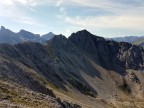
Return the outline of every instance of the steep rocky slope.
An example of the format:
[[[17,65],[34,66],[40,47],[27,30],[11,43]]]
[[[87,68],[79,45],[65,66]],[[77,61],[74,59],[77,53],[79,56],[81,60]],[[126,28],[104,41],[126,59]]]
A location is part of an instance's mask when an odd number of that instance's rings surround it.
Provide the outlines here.
[[[144,76],[143,72],[144,50],[143,48],[128,43],[122,42],[108,41],[101,37],[96,36],[92,34],[85,30],[83,30],[76,33],[73,33],[68,39],[61,35],[55,36],[44,45],[38,43],[26,42],[21,44],[14,45],[4,44],[0,44],[0,78],[3,86],[8,80],[8,82],[14,86],[17,84],[23,88],[27,88],[24,89],[26,94],[30,91],[36,93],[35,97],[39,96],[39,93],[50,97],[43,100],[45,104],[50,98],[51,100],[56,99],[55,102],[64,107],[68,106],[68,102],[71,103],[76,103],[74,104],[70,104],[68,108],[71,107],[78,107],[82,106],[84,108],[112,108],[116,107],[118,108],[131,107],[129,108],[136,107],[141,108],[144,104]],[[57,98],[65,101],[59,102]],[[0,89],[4,89],[5,85]],[[5,86],[7,87],[10,89],[10,86]],[[7,95],[6,92],[2,94]],[[8,100],[5,98],[1,100]],[[10,99],[9,101],[13,103]],[[65,106],[62,104],[66,104]]]
[[[78,32],[69,37],[69,41],[70,40],[80,48],[87,53],[88,53],[92,54],[90,56],[94,54],[94,56],[92,56],[96,58],[96,61],[101,61],[102,63],[98,65],[102,65],[106,68],[112,68],[110,69],[117,67],[114,65],[119,65],[120,67],[124,67],[126,69],[130,68],[131,69],[140,69],[143,65],[143,48],[137,46],[124,42],[120,42],[118,43],[114,41],[107,41],[103,38],[101,37],[97,37],[89,33],[88,31],[84,30],[79,32]],[[105,63],[105,67],[104,65]]]

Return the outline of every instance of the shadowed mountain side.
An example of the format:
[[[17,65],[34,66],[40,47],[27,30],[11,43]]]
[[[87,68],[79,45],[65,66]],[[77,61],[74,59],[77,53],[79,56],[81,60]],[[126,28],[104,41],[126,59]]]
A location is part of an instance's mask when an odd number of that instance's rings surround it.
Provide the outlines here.
[[[29,42],[22,44],[12,45],[14,46],[8,45],[1,45],[0,48],[1,46],[0,52],[1,54],[16,60],[24,65],[29,68],[35,71],[36,73],[41,75],[46,79],[51,82],[58,87],[62,88],[62,89],[66,90],[67,89],[63,86],[68,82],[71,82],[70,79],[75,82],[78,83],[83,87],[83,85],[86,90],[86,92],[88,92],[92,90],[94,93],[95,95],[96,91],[87,84],[86,81],[84,81],[79,73],[78,68],[74,67],[70,67],[73,68],[77,68],[73,71],[76,71],[78,78],[72,78],[71,71],[68,66],[64,64],[60,62],[60,64],[58,58],[62,58],[62,56],[60,56],[61,52],[62,52],[65,56],[64,50],[68,51],[65,49],[62,50],[62,49],[55,51],[51,51],[50,47],[54,48],[58,46],[56,44],[53,46],[53,41],[59,43],[58,47],[59,46],[63,47],[62,43],[66,41],[61,39],[61,43],[55,40],[56,36],[53,40],[51,40],[52,42],[49,42],[47,46],[44,46],[39,43],[33,43]],[[22,80],[17,76],[13,76],[19,78],[15,78],[13,79],[18,79],[20,82],[26,80]],[[93,72],[94,73],[90,76],[96,75],[100,75]],[[77,88],[81,93],[82,88]],[[69,50],[70,53],[73,53],[74,51]],[[88,94],[89,93],[85,93],[85,91],[83,91],[84,94]],[[63,55],[63,58],[67,59],[66,56],[64,57]],[[98,73],[98,72],[93,69],[94,71]],[[55,52],[57,53],[59,54],[55,54]],[[73,57],[77,57],[77,58],[79,57],[75,56]],[[64,61],[65,63],[68,61]],[[81,65],[81,64],[77,63],[79,65]],[[92,71],[91,69],[90,67],[90,71]],[[70,54],[69,57],[71,57]],[[82,64],[83,65],[84,68],[84,64]],[[10,49],[8,50],[5,49]],[[57,49],[59,48],[55,48]],[[69,54],[68,52],[67,54]],[[14,69],[16,69],[15,67]],[[25,82],[21,82],[23,83]],[[89,95],[91,95],[90,93]],[[59,39],[59,36],[58,37]],[[69,45],[69,42],[68,43]],[[80,80],[77,80],[78,79]],[[89,89],[90,88],[92,89]]]
[[[128,43],[122,42],[118,43],[114,41],[107,41],[103,38],[101,37],[95,36],[87,31],[85,30],[83,30],[76,33],[73,33],[69,38],[69,40],[78,46],[87,56],[93,60],[98,64],[109,70],[112,70],[117,72],[120,74],[124,75],[125,73],[125,69],[129,69],[127,68],[134,69],[138,69],[141,67],[143,67],[143,52],[144,50],[140,47]],[[133,62],[134,61],[136,62]]]
[[[5,56],[9,58],[15,59],[16,60],[24,65],[29,68],[35,71],[36,73],[41,75],[44,76],[44,80],[45,78],[54,83],[55,79],[56,80],[61,82],[62,81],[55,72],[55,66],[49,58],[49,54],[44,46],[39,43],[35,43],[27,42],[28,43],[13,45],[14,46],[8,45],[5,46],[1,45],[0,48],[1,46],[0,51],[0,53]],[[60,84],[62,83],[58,84],[58,86],[62,85]],[[10,49],[11,50],[6,50],[6,49]]]
[[[85,70],[85,72],[87,72],[91,77],[95,77],[95,76],[99,78],[101,77],[100,72],[97,71],[89,61],[88,59],[90,58],[86,58],[85,54],[81,52],[82,51],[78,49],[77,46],[70,41],[65,37],[61,35],[60,36],[56,36],[51,40],[49,41],[48,46],[49,48],[53,48],[53,49],[55,53],[54,55],[58,57],[57,59],[57,63],[58,62],[64,63],[62,64],[65,65],[70,68],[73,69],[81,70]],[[49,50],[50,52],[50,49]]]
[[[57,62],[57,66],[59,66],[60,70],[62,70],[64,75],[66,76],[63,76],[68,78],[66,79],[67,78],[63,78],[69,81],[69,79],[73,79],[79,82],[80,82],[85,85],[92,89],[85,79],[81,76],[81,71],[82,71],[92,77],[96,77],[101,78],[100,74],[101,73],[97,71],[85,57],[83,53],[72,43],[68,39],[61,35],[60,36],[56,36],[51,40],[49,41],[47,46],[49,51],[53,52],[51,56],[51,57],[55,59],[56,64]],[[97,92],[95,91],[94,91],[95,93]]]

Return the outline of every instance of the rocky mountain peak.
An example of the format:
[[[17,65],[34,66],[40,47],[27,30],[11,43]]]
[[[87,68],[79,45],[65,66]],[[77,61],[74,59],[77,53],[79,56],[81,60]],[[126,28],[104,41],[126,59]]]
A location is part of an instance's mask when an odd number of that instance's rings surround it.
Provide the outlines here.
[[[55,35],[54,33],[50,32],[46,34],[41,36],[42,39],[48,40],[52,39]]]
[[[47,33],[50,35],[54,35],[54,33],[52,32]]]
[[[67,42],[67,38],[61,34],[60,35],[56,35],[52,38],[54,39],[51,39],[51,43],[56,44],[54,45],[60,44],[58,45],[63,44]]]
[[[69,37],[71,38],[72,37],[77,37],[77,36],[82,39],[90,37],[92,34],[88,31],[84,29],[84,30],[79,31],[75,33],[71,33],[73,34]]]
[[[104,67],[109,69],[113,67],[121,66],[128,69],[141,69],[139,68],[143,67],[143,52],[142,48],[139,47],[126,42],[120,42],[110,41],[106,41],[104,38],[96,36],[92,34],[85,30],[83,30],[76,33],[73,33],[69,38],[70,41],[76,45],[83,51],[90,54],[96,61],[100,61],[99,64]],[[117,65],[117,66],[113,66],[115,65]],[[116,62],[117,60],[117,64]],[[116,71],[118,71],[117,69]]]
[[[69,53],[73,54],[73,53],[77,55],[79,51],[78,50],[77,46],[74,46],[76,45],[71,42],[71,41],[61,34],[60,35],[56,35],[49,41],[48,42],[48,46],[51,46],[57,51],[55,52],[59,51],[60,53],[58,53],[58,57],[59,55],[59,54],[63,51],[67,53]]]
[[[0,32],[5,34],[12,33],[12,30],[11,32],[8,28],[7,30],[4,26],[1,26]]]
[[[83,49],[88,52],[92,53],[96,52],[97,47],[96,49],[96,47],[98,43],[102,42],[106,42],[107,41],[103,38],[98,36],[96,36],[92,34],[86,30],[81,30],[83,31],[79,31],[77,32],[72,34],[68,39],[73,43],[77,45],[82,49]]]
[[[64,35],[60,34],[59,35],[55,35],[53,39],[54,40],[67,40],[67,39]]]
[[[34,34],[28,31],[21,29],[23,30],[19,30],[21,31],[17,34],[23,35],[22,36],[31,38],[36,36],[39,37],[41,36],[38,34]]]
[[[5,30],[6,28],[3,26],[1,26],[1,30]]]
[[[68,38],[72,41],[76,40],[81,42],[82,41],[92,42],[93,41],[105,41],[105,39],[103,38],[92,34],[88,31],[84,29],[85,30],[82,30],[72,34],[72,35]]]
[[[82,30],[77,32],[78,33],[88,34],[92,34],[90,32],[85,29]]]

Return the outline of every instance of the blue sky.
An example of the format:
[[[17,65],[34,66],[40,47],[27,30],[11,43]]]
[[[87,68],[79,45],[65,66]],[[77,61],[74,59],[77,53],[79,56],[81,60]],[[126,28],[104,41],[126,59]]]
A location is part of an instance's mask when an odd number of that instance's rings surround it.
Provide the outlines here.
[[[136,36],[144,36],[144,0],[0,0],[0,25],[4,26],[9,29],[13,31],[17,32],[21,29],[24,29],[32,32],[38,34],[45,34],[49,32],[52,32],[56,34],[62,34],[66,36],[67,38],[73,32],[80,31],[78,30],[86,29],[92,33],[99,36],[108,37],[131,36],[129,35]]]

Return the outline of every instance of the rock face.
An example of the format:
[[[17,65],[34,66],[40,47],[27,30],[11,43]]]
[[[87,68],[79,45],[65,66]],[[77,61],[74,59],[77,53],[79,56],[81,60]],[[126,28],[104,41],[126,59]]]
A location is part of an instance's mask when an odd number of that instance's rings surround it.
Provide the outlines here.
[[[118,43],[114,41],[107,41],[103,38],[101,37],[97,37],[88,32],[89,31],[84,30],[73,34],[69,37],[69,40],[78,46],[84,51],[94,55],[98,59],[100,59],[96,61],[104,61],[100,64],[103,65],[104,63],[106,68],[107,67],[111,68],[115,65],[119,65],[121,67],[125,67],[125,69],[139,69],[143,67],[143,60],[144,54],[143,56],[144,51],[143,48],[124,42],[120,42]]]
[[[68,39],[62,35],[56,35],[44,45],[39,43],[29,42],[21,43],[14,45],[4,44],[0,44],[0,78],[2,82],[7,81],[20,85],[32,91],[37,93],[41,93],[49,96],[55,99],[64,108],[78,108],[81,106],[85,108],[95,108],[96,105],[99,108],[110,108],[120,106],[124,106],[129,105],[122,102],[124,101],[130,105],[131,105],[131,102],[139,101],[142,102],[144,94],[144,76],[143,72],[144,50],[142,47],[137,46],[124,42],[118,42],[106,40],[104,38],[96,36],[92,34],[86,30],[83,30],[76,33],[73,33]],[[24,30],[20,34],[24,34],[31,37],[30,33],[26,34]],[[141,105],[135,103],[131,107]]]

